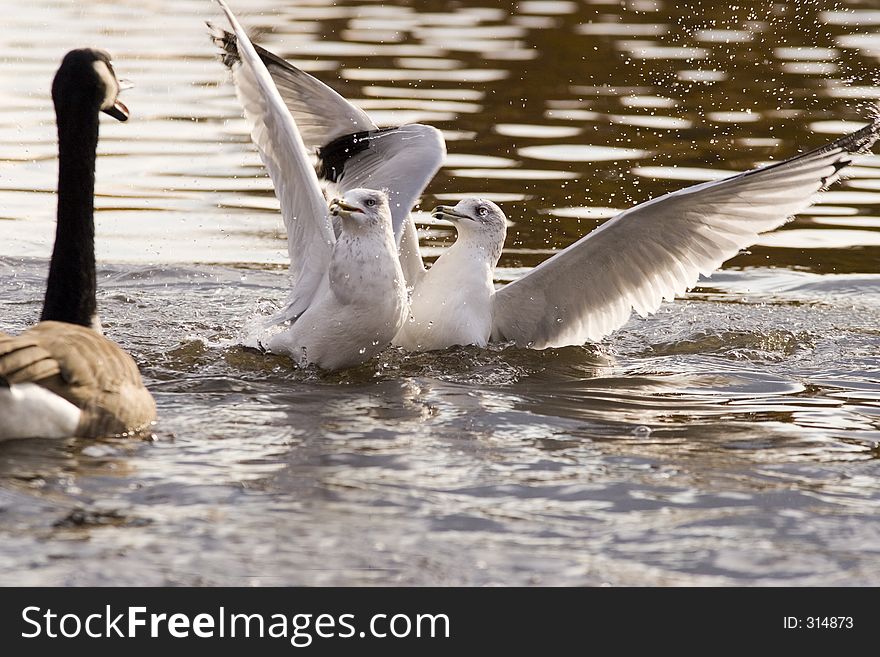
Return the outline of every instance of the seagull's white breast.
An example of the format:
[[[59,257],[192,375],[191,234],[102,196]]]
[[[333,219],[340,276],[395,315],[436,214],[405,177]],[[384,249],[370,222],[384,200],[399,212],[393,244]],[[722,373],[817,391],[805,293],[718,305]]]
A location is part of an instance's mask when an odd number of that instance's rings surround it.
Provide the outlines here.
[[[492,280],[492,269],[488,252],[477,245],[460,239],[427,272],[412,293],[409,317],[393,341],[395,345],[414,351],[425,351],[445,348],[454,345],[474,345],[485,347],[488,343],[492,325],[492,298],[494,291]]]
[[[311,304],[288,330],[273,335],[261,342],[269,351],[288,355],[301,364],[315,364],[324,369],[333,370],[354,366],[376,355],[387,346],[405,320],[407,304],[405,284],[390,229],[387,234],[349,236],[344,231],[334,247],[329,269]]]

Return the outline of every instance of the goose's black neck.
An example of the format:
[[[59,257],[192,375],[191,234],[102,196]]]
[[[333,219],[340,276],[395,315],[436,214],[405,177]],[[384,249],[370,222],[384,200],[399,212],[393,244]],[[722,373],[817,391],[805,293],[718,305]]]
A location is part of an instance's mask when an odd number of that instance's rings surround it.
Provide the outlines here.
[[[41,319],[91,326],[96,314],[96,280],[94,246],[94,192],[99,102],[95,95],[86,93],[79,96],[54,97],[59,143],[59,168],[56,236]]]

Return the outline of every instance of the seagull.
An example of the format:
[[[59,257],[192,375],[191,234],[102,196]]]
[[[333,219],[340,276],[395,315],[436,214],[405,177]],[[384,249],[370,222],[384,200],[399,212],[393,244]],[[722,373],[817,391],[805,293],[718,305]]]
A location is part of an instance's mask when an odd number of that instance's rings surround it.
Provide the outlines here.
[[[374,190],[354,189],[330,204],[332,216],[340,218],[341,231],[330,252],[326,270],[307,305],[300,296],[304,310],[294,309],[295,319],[281,330],[273,330],[260,340],[260,345],[269,352],[287,355],[302,366],[313,364],[330,371],[353,367],[375,356],[387,347],[407,317],[407,292],[391,227],[391,214],[386,193]]]
[[[365,113],[322,82],[260,46],[254,44],[253,48],[268,71],[284,103],[294,119],[305,147],[313,157],[316,174],[327,197],[332,198],[357,187],[383,190],[389,193],[393,227],[401,264],[408,286],[413,287],[425,273],[415,224],[410,213],[427,185],[438,171],[446,155],[445,139],[440,131],[430,125],[410,124],[381,128]],[[209,23],[212,39],[221,50],[223,63],[231,69],[240,96],[248,97],[252,90],[241,85],[235,72],[242,63],[238,38],[247,38]],[[295,176],[302,175],[290,169],[284,175]]]
[[[407,311],[407,292],[394,235],[388,194],[380,189],[347,188],[328,205],[297,125],[267,70],[237,19],[222,0],[218,0],[234,31],[240,57],[231,66],[236,90],[251,128],[251,134],[273,182],[287,232],[293,286],[285,307],[270,320],[257,344],[269,352],[290,356],[299,366],[315,365],[328,371],[357,366],[386,348],[405,320]]]
[[[57,228],[40,322],[16,337],[0,332],[0,440],[24,438],[104,437],[147,430],[155,419],[156,406],[131,356],[102,334],[96,310],[96,283],[94,241],[94,187],[100,111],[124,122],[129,116],[126,106],[117,98],[120,87],[107,52],[88,48],[68,52],[53,79],[52,94],[57,119],[59,150]]]
[[[633,310],[642,317],[657,311],[663,300],[671,301],[695,285],[701,275],[708,276],[744,248],[754,243],[760,233],[775,229],[812,204],[815,195],[839,179],[841,170],[851,163],[853,154],[866,152],[879,136],[880,120],[817,149],[780,162],[715,181],[684,188],[625,210],[516,280],[496,290],[492,278],[505,240],[506,219],[502,210],[488,199],[466,198],[453,207],[437,206],[432,216],[452,222],[457,230],[457,241],[439,257],[412,293],[410,317],[392,343],[408,350],[427,351],[458,345],[486,345],[491,342],[512,342],[521,347],[540,349],[595,342],[626,324]]]
[[[411,208],[446,155],[442,136],[429,126],[418,125],[379,129],[366,114],[323,83],[270,52],[256,48],[298,124],[306,125],[302,136],[316,157],[317,172],[325,185],[361,184],[390,190],[399,255],[410,293],[410,316],[391,343],[410,351],[428,351],[458,345],[486,346],[491,342],[512,342],[521,347],[541,349],[598,341],[625,324],[633,311],[644,317],[657,311],[663,301],[672,301],[757,239],[759,234],[777,228],[811,205],[816,194],[837,181],[854,154],[867,151],[877,139],[880,125],[877,121],[820,148],[762,168],[678,190],[626,210],[511,283],[497,289],[492,278],[507,235],[504,211],[488,199],[465,198],[454,207],[438,206],[432,216],[454,223],[458,240],[427,270],[421,257]],[[224,61],[233,68],[239,59],[235,36],[214,28],[213,39],[224,50]],[[392,147],[383,147],[383,134]]]

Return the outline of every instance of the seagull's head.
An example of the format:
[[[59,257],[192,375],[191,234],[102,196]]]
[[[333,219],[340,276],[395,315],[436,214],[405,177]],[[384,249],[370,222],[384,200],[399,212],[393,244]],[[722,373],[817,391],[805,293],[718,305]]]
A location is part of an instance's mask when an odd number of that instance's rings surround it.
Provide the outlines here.
[[[99,49],[85,48],[70,51],[64,57],[53,82],[52,95],[56,108],[68,104],[88,104],[120,121],[126,121],[129,115],[128,108],[117,98],[122,87],[115,74],[110,56],[107,52]]]
[[[487,240],[494,245],[502,246],[506,235],[507,220],[503,211],[493,202],[485,199],[477,198],[465,198],[453,207],[447,206],[436,206],[432,212],[433,218],[446,220],[452,222],[460,236],[477,237]]]
[[[346,228],[379,226],[386,227],[390,230],[391,224],[391,214],[387,195],[384,191],[365,189],[354,189],[346,192],[342,197],[332,200],[329,207],[332,216],[342,218],[342,225]]]

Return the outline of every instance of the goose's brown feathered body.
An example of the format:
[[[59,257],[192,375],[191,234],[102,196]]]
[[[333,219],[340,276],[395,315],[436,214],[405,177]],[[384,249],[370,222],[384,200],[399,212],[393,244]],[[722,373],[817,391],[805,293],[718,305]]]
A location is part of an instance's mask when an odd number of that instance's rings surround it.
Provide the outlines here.
[[[0,333],[0,375],[10,386],[25,383],[37,384],[69,402],[82,411],[75,435],[81,437],[96,437],[143,431],[155,420],[156,408],[152,396],[144,386],[137,366],[132,358],[117,345],[91,328],[55,321],[43,321],[16,337]]]

